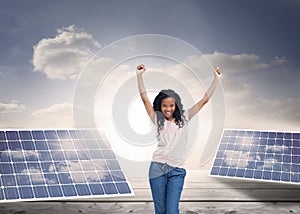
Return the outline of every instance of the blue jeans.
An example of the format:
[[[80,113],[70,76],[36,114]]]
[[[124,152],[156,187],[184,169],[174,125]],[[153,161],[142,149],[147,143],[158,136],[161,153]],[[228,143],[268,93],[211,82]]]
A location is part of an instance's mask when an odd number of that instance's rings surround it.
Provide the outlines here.
[[[167,164],[168,163],[151,162],[149,170],[149,180],[151,189],[152,197],[154,202],[155,214],[179,214],[179,204],[180,198],[184,183],[184,179],[186,175],[186,170],[183,168],[173,167]]]

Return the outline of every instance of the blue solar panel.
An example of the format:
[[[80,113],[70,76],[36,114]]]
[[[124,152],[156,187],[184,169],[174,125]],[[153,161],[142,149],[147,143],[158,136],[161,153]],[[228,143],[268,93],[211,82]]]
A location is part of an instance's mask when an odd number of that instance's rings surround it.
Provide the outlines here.
[[[70,130],[0,130],[0,202],[17,201],[46,200],[51,200],[87,197],[128,196],[133,195],[133,191],[116,158],[107,138],[104,130],[94,129],[74,129]]]
[[[225,129],[221,140],[212,166],[210,172],[210,176],[226,177],[246,179],[265,181],[292,183],[300,184],[300,133],[250,130],[239,130]]]

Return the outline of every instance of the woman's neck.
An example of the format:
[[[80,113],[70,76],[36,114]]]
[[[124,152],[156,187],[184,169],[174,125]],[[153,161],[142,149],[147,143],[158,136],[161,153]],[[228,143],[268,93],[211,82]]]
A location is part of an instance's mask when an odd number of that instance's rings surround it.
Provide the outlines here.
[[[169,118],[166,118],[167,121],[171,122],[175,120],[175,118],[173,117]]]

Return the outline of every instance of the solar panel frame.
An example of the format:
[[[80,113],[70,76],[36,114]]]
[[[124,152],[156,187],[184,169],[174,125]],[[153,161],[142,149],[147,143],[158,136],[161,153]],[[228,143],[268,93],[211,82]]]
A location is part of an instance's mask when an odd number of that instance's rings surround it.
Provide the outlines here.
[[[24,201],[42,201],[82,199],[112,197],[134,196],[133,189],[119,163],[110,145],[108,135],[104,129],[97,129],[82,128],[78,129],[0,129],[0,203]],[[73,163],[72,167],[75,171],[70,170],[69,163]],[[89,166],[92,171],[86,171]],[[80,164],[81,169],[75,163]],[[78,177],[72,177],[77,173]],[[53,171],[49,172],[50,166]],[[105,154],[101,154],[103,150]]]
[[[219,177],[260,182],[283,183],[300,185],[300,133],[295,131],[258,130],[242,129],[224,129],[223,134],[221,138],[208,175],[212,177]],[[246,167],[239,167],[226,164],[224,154],[227,148],[231,151],[236,151],[248,156],[254,153],[260,155],[265,154],[266,159],[260,160],[252,160],[248,158]],[[251,147],[247,153],[243,153],[243,150],[234,150],[233,144],[235,139],[229,135],[230,131],[235,138],[247,136],[243,139],[247,139],[251,138],[251,144],[250,142]],[[283,160],[280,162],[274,162],[272,166],[272,170],[265,170],[270,166],[264,167],[265,160],[273,160],[277,161],[278,160]],[[275,151],[266,153],[266,149],[264,149],[267,145],[267,149],[273,150]],[[257,149],[252,143],[256,141],[258,144]],[[226,140],[232,144],[225,145]],[[256,167],[262,167],[262,170],[257,170]],[[219,170],[217,174],[217,167],[219,167]],[[268,164],[272,164],[272,162],[267,162]],[[239,148],[236,144],[235,148]],[[281,145],[281,151],[275,149],[280,149]],[[238,159],[241,160],[246,160],[244,159]]]

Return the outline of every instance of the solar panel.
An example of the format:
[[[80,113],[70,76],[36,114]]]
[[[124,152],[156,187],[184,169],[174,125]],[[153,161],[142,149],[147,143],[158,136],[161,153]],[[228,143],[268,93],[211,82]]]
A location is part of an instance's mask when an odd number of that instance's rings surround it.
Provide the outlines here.
[[[265,181],[279,182],[300,184],[300,133],[290,132],[261,131],[253,130],[245,130],[225,129],[221,140],[212,166],[209,175],[212,176],[237,178],[254,180]]]
[[[110,145],[104,130],[100,129],[72,129],[70,130],[0,130],[0,202],[42,200],[51,200],[88,197],[127,196],[134,195],[131,186],[123,172]]]

